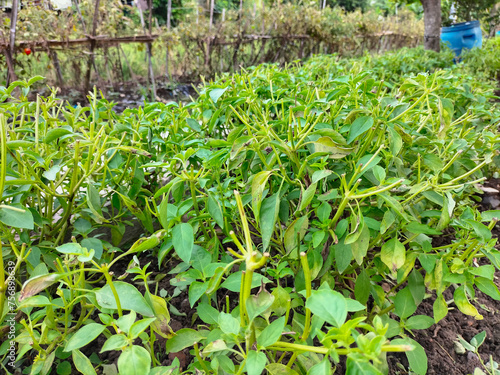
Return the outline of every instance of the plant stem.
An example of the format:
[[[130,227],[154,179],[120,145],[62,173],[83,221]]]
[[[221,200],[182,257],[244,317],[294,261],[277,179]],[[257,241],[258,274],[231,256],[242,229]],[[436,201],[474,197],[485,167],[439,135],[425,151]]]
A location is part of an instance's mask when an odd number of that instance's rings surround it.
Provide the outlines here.
[[[304,274],[305,283],[306,289],[306,301],[311,295],[312,288],[311,285],[311,274],[308,262],[306,253],[300,253],[300,258]],[[311,316],[311,312],[309,308],[306,309],[304,328],[303,334],[301,338],[304,342],[308,338],[310,331]]]

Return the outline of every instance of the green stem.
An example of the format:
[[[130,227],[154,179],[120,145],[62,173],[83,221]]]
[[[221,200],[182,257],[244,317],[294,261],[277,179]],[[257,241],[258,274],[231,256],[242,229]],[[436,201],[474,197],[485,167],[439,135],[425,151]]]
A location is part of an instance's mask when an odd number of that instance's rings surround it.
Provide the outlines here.
[[[111,275],[109,274],[109,270],[107,266],[106,266],[104,267],[103,267],[102,271],[106,279],[106,280],[110,287],[116,301],[119,318],[123,315],[120,300],[116,289],[113,283]]]
[[[6,119],[4,115],[0,113],[0,201],[2,200],[3,192],[5,184],[6,177],[7,163],[7,144],[6,127],[7,129]]]
[[[207,372],[205,373],[210,375],[211,371],[206,365],[202,357],[201,357],[198,345],[198,343],[194,343],[193,348],[194,346],[195,355],[203,369]]]
[[[304,276],[306,289],[306,301],[311,295],[312,289],[311,284],[312,280],[311,279],[311,274],[308,262],[306,253],[300,253],[300,258],[302,266],[304,272]],[[304,342],[308,338],[310,331],[311,316],[311,312],[309,308],[306,308],[304,328],[302,339]]]

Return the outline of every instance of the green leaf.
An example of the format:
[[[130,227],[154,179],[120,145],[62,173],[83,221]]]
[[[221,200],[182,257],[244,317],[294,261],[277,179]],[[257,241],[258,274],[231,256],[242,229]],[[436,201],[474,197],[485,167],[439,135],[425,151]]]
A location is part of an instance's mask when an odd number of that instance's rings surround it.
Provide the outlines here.
[[[330,361],[326,358],[319,363],[313,366],[308,370],[307,375],[328,375],[332,374],[332,371]]]
[[[130,326],[129,336],[132,340],[136,338],[150,326],[156,319],[157,318],[145,318],[147,319],[142,319],[132,324],[131,328]]]
[[[52,353],[47,356],[43,362],[43,366],[40,372],[40,375],[48,375],[51,371],[52,366],[54,362],[56,351],[52,351]],[[92,374],[92,372],[89,372],[89,374]],[[33,365],[32,369],[32,371],[34,367]]]
[[[221,285],[222,288],[225,288],[233,292],[239,292],[241,285],[241,277],[242,271],[238,271],[231,274]],[[253,273],[251,288],[259,287],[263,283],[270,283],[271,281],[263,275],[257,273]]]
[[[81,241],[81,245],[86,248],[90,250],[94,250],[94,257],[99,260],[101,257],[103,253],[103,248],[102,241],[96,238],[86,238]]]
[[[363,117],[358,117],[351,125],[349,132],[349,134],[347,140],[347,144],[349,144],[353,142],[357,137],[361,135],[367,131],[373,126],[374,122],[373,118],[372,118],[368,116],[361,116]]]
[[[172,334],[172,330],[169,325],[170,321],[170,314],[168,310],[166,300],[162,297],[150,294],[147,294],[147,296],[150,301],[150,303],[153,308],[156,319],[152,325],[153,330],[160,335],[165,338],[170,338]]]
[[[474,281],[479,290],[494,299],[498,301],[500,301],[500,292],[498,288],[494,282],[488,279],[481,277],[476,277]]]
[[[151,358],[149,352],[145,348],[136,345],[132,345],[132,346],[125,348],[122,352],[117,362],[118,368],[120,375],[141,375],[148,374],[151,368]]]
[[[395,221],[395,218],[390,208],[384,214],[381,224],[380,229],[380,233],[383,234],[384,234]]]
[[[65,352],[69,352],[73,350],[78,349],[88,344],[98,337],[102,333],[106,327],[104,325],[96,323],[91,323],[81,327],[68,341],[64,349]]]
[[[267,250],[273,233],[276,227],[276,222],[278,217],[279,211],[280,202],[279,198],[279,194],[277,193],[263,200],[261,208],[260,216],[261,220],[260,224],[262,239],[263,253]]]
[[[334,249],[335,255],[336,265],[339,272],[342,273],[346,270],[350,263],[353,257],[352,248],[352,244],[345,244],[345,240],[346,236],[341,238],[337,244],[333,246],[333,251]]]
[[[39,307],[48,306],[52,304],[47,297],[43,296],[33,296],[22,300],[22,301],[18,307],[20,309],[31,307]]]
[[[420,272],[416,269],[413,269],[408,278],[408,287],[410,290],[416,305],[418,306],[421,303],[425,296],[425,284],[424,279]]]
[[[214,103],[218,103],[217,102],[219,99],[225,92],[228,88],[228,87],[224,88],[216,88],[211,90],[209,94],[210,98],[212,99]]]
[[[405,229],[410,232],[416,234],[420,234],[437,235],[441,234],[441,232],[429,227],[428,225],[422,224],[416,221],[411,222],[405,226]]]
[[[220,328],[224,333],[229,334],[237,335],[239,334],[240,326],[240,321],[232,316],[232,315],[221,311],[218,317],[218,324]]]
[[[351,153],[353,149],[342,148],[335,143],[331,138],[327,136],[323,136],[313,143],[314,145],[314,149],[316,153],[326,153],[330,154],[328,158],[335,159],[339,159],[343,158]]]
[[[354,293],[356,298],[361,304],[366,305],[370,294],[371,285],[370,278],[366,270],[362,270],[358,276],[356,280]]]
[[[360,311],[365,309],[366,307],[358,301],[353,299],[347,298],[346,299],[347,311],[352,312]]]
[[[222,210],[220,204],[216,198],[212,193],[208,193],[208,198],[207,203],[208,211],[210,215],[215,221],[219,227],[223,229],[224,227],[224,223]]]
[[[442,294],[438,294],[438,295],[435,301],[434,300],[433,309],[434,319],[435,323],[437,323],[441,320],[447,315],[448,311],[448,306],[444,297]]]
[[[443,161],[437,155],[433,154],[425,154],[423,160],[423,164],[429,167],[432,171],[436,173],[440,172],[443,168]]]
[[[471,340],[471,344],[477,349],[484,343],[486,336],[486,331],[482,331],[474,336]]]
[[[91,362],[88,357],[85,356],[81,351],[77,350],[73,350],[72,353],[72,357],[74,365],[79,372],[86,375],[92,375],[97,374]]]
[[[401,135],[395,130],[390,127],[387,127],[387,131],[388,129],[390,143],[389,144],[391,153],[394,157],[398,155],[403,145],[403,141]]]
[[[265,367],[267,362],[267,358],[265,354],[261,352],[257,352],[252,350],[248,352],[245,368],[246,367],[247,375],[261,375]]]
[[[434,319],[428,316],[424,315],[417,315],[409,318],[405,324],[405,328],[410,329],[426,329],[430,327],[434,324]]]
[[[42,174],[46,179],[50,181],[54,181],[57,177],[57,175],[61,169],[62,167],[61,165],[55,164],[47,170]]]
[[[262,202],[263,194],[267,181],[272,172],[273,171],[261,171],[255,175],[252,181],[252,187],[251,191],[252,199],[252,207],[257,223],[259,223],[260,214],[260,210]]]
[[[0,205],[0,222],[8,226],[16,228],[34,230],[34,221],[32,213],[27,209],[23,207],[16,205],[17,206],[9,205]]]
[[[193,281],[189,287],[189,291],[188,296],[191,308],[193,307],[196,302],[206,291],[208,287],[208,283],[207,282],[203,282]]]
[[[425,375],[427,372],[428,363],[427,356],[423,347],[419,343],[412,339],[408,338],[404,339],[396,339],[391,341],[391,345],[412,345],[415,349],[405,352],[409,363],[410,369],[414,372],[419,375]]]
[[[490,222],[494,219],[500,219],[500,210],[488,210],[490,211],[485,211],[481,212],[481,221],[486,222]]]
[[[201,128],[198,122],[198,121],[195,120],[190,118],[186,118],[186,122],[189,127],[193,130],[197,132],[200,132],[201,130]]]
[[[477,222],[473,220],[465,220],[465,222],[472,226],[473,229],[477,236],[481,238],[484,242],[488,241],[492,238],[492,234],[489,228],[488,227],[481,223]]]
[[[310,309],[312,313],[325,321],[338,328],[344,324],[347,316],[347,304],[345,298],[338,292],[327,289],[321,289],[319,290],[312,291],[311,295],[306,301],[306,307]]]
[[[360,266],[363,262],[363,260],[367,253],[369,247],[370,237],[370,232],[368,227],[365,223],[357,240],[351,244],[351,250],[355,260]]]
[[[322,170],[318,170],[314,172],[311,178],[311,183],[314,184],[323,179],[331,175],[333,172],[329,170],[324,169]]]
[[[167,353],[175,353],[179,352],[184,349],[193,345],[201,340],[205,338],[200,332],[188,328],[184,328],[178,331],[177,331],[175,336],[166,341],[166,349]]]
[[[208,324],[216,324],[218,321],[219,311],[213,307],[206,303],[200,303],[197,307],[197,312],[199,316],[202,321]]]
[[[122,310],[130,310],[145,316],[151,317],[155,315],[153,311],[142,295],[134,286],[128,283],[119,281],[115,281],[113,284],[117,292],[120,302]],[[107,285],[95,292],[97,303],[103,308],[117,310],[116,300],[108,283]]]
[[[276,343],[280,338],[286,323],[285,318],[286,317],[282,317],[272,322],[270,325],[265,327],[260,334],[257,339],[257,344],[264,348],[272,345]]]
[[[277,363],[272,363],[267,366],[266,367],[266,371],[267,369],[269,375],[299,375],[297,372],[283,364]]]
[[[82,246],[80,244],[70,242],[72,243],[67,243],[56,247],[56,250],[61,253],[65,254],[76,255],[80,255],[84,253]]]
[[[301,211],[307,207],[311,202],[314,197],[316,191],[317,185],[317,183],[313,183],[304,191],[303,187],[302,189],[301,202],[300,201],[299,211]]]
[[[203,354],[205,355],[216,352],[227,350],[228,348],[226,344],[223,340],[219,339],[220,340],[211,341],[207,344],[203,350]]]
[[[188,223],[182,223],[174,226],[172,230],[172,241],[174,249],[177,254],[183,261],[187,263],[190,261],[193,249],[194,241],[194,234],[192,226]]]
[[[54,128],[49,130],[43,140],[44,143],[48,144],[61,137],[70,134],[75,134],[70,130],[66,128],[59,127],[61,128]]]
[[[473,316],[476,320],[480,320],[484,318],[479,313],[476,308],[469,301],[466,295],[465,287],[466,286],[462,285],[456,289],[454,293],[454,301],[459,310],[463,313],[467,315]]]
[[[417,305],[416,305],[410,289],[407,287],[398,292],[394,298],[395,312],[401,319],[405,319],[414,313],[417,309]]]
[[[347,366],[346,374],[353,375],[383,375],[383,373],[381,372],[368,362],[363,362],[359,360],[355,359],[347,358]]]
[[[103,345],[100,352],[101,353],[108,351],[115,350],[120,350],[129,344],[129,342],[127,338],[124,334],[117,334],[110,336]]]
[[[297,235],[299,238],[299,242],[303,239],[307,231],[309,225],[309,221],[307,216],[302,216],[291,223],[285,232],[284,239],[285,248],[288,254],[293,250],[297,248],[298,244],[297,243]]]
[[[96,222],[100,224],[106,221],[102,213],[100,197],[99,193],[95,187],[90,182],[87,187],[87,195],[86,193],[87,200],[87,204],[89,208],[93,214]]]
[[[389,268],[392,272],[396,272],[405,263],[406,255],[405,249],[404,245],[400,242],[398,238],[393,238],[383,244],[381,251],[381,259]]]
[[[268,292],[264,289],[256,295],[252,295],[247,299],[246,304],[247,311],[248,315],[248,319],[251,321],[263,313],[268,309],[269,309],[274,301],[274,296]]]

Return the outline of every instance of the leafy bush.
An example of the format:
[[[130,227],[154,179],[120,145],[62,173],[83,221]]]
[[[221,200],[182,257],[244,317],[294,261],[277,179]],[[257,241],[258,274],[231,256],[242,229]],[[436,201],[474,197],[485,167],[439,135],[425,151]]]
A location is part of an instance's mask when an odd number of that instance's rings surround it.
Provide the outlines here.
[[[473,207],[480,191],[475,187],[498,167],[498,112],[489,83],[470,74],[465,63],[443,70],[439,58],[417,68],[430,72],[417,74],[404,62],[394,67],[395,76],[383,71],[397,55],[346,61],[320,56],[303,65],[262,65],[203,86],[198,99],[188,104],[154,103],[116,115],[112,104],[92,93],[90,107],[68,107],[53,95],[33,102],[26,98],[32,82],[19,82],[1,91],[1,178],[0,220],[3,270],[12,267],[22,291],[7,295],[2,320],[10,310],[17,312],[14,336],[0,346],[8,372],[10,339],[17,347],[17,365],[34,373],[48,374],[52,366],[64,363],[87,375],[103,364],[99,352],[120,351],[117,367],[120,374],[180,373],[178,359],[169,367],[161,365],[167,354],[191,349],[187,373],[327,374],[342,361],[346,373],[380,374],[387,370],[386,352],[409,351],[409,365],[416,374],[425,374],[427,365],[424,349],[410,337],[413,329],[425,329],[440,321],[453,303],[462,313],[482,319],[474,303],[474,287],[498,300],[500,293],[492,280],[500,258],[491,234],[498,212],[480,212]],[[170,314],[183,314],[171,299],[182,294],[196,312],[191,325],[172,332]],[[421,301],[434,296],[434,317],[415,314]],[[142,237],[131,242],[123,239],[133,226],[141,225]],[[166,276],[174,290],[159,286]],[[453,290],[453,300],[444,299],[445,291]],[[421,50],[403,52],[418,56]],[[484,257],[480,267],[473,260]]]

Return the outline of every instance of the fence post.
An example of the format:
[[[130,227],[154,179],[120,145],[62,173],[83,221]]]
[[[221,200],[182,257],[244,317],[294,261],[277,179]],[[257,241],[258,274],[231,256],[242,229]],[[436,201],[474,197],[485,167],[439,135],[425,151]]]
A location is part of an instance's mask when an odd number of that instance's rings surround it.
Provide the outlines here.
[[[171,25],[171,19],[172,1],[168,0],[167,11],[167,29],[168,33],[170,33]],[[169,44],[167,41],[166,48],[166,75],[169,80],[171,80],[170,74],[169,71]]]
[[[15,52],[15,45],[16,31],[17,19],[19,4],[19,0],[12,0],[12,9],[10,29],[10,50],[4,50],[5,55],[8,68],[8,72],[7,83],[9,83],[17,80],[17,77],[15,73],[15,66],[14,62]]]
[[[265,35],[265,2],[266,1],[262,0],[262,35]]]
[[[220,71],[223,72],[224,70],[223,60],[224,58],[224,54],[221,53],[220,60]],[[222,23],[226,22],[225,21],[225,17],[226,9],[224,8],[222,12]],[[227,48],[227,46],[224,46],[223,49],[224,52],[226,52]]]
[[[89,60],[87,66],[87,70],[85,82],[85,91],[89,91],[90,87],[89,88],[91,75],[92,66],[96,68],[95,60],[94,51],[96,44],[95,38],[97,30],[98,17],[99,11],[100,0],[96,0],[95,5],[93,17],[92,33],[91,35],[92,37],[90,43],[90,53]],[[95,69],[97,76],[98,74],[97,69]]]
[[[57,54],[58,53],[54,50],[48,49],[49,55],[52,60],[55,69],[56,75],[56,77],[59,87],[63,88],[64,82],[63,77],[59,61]]]

